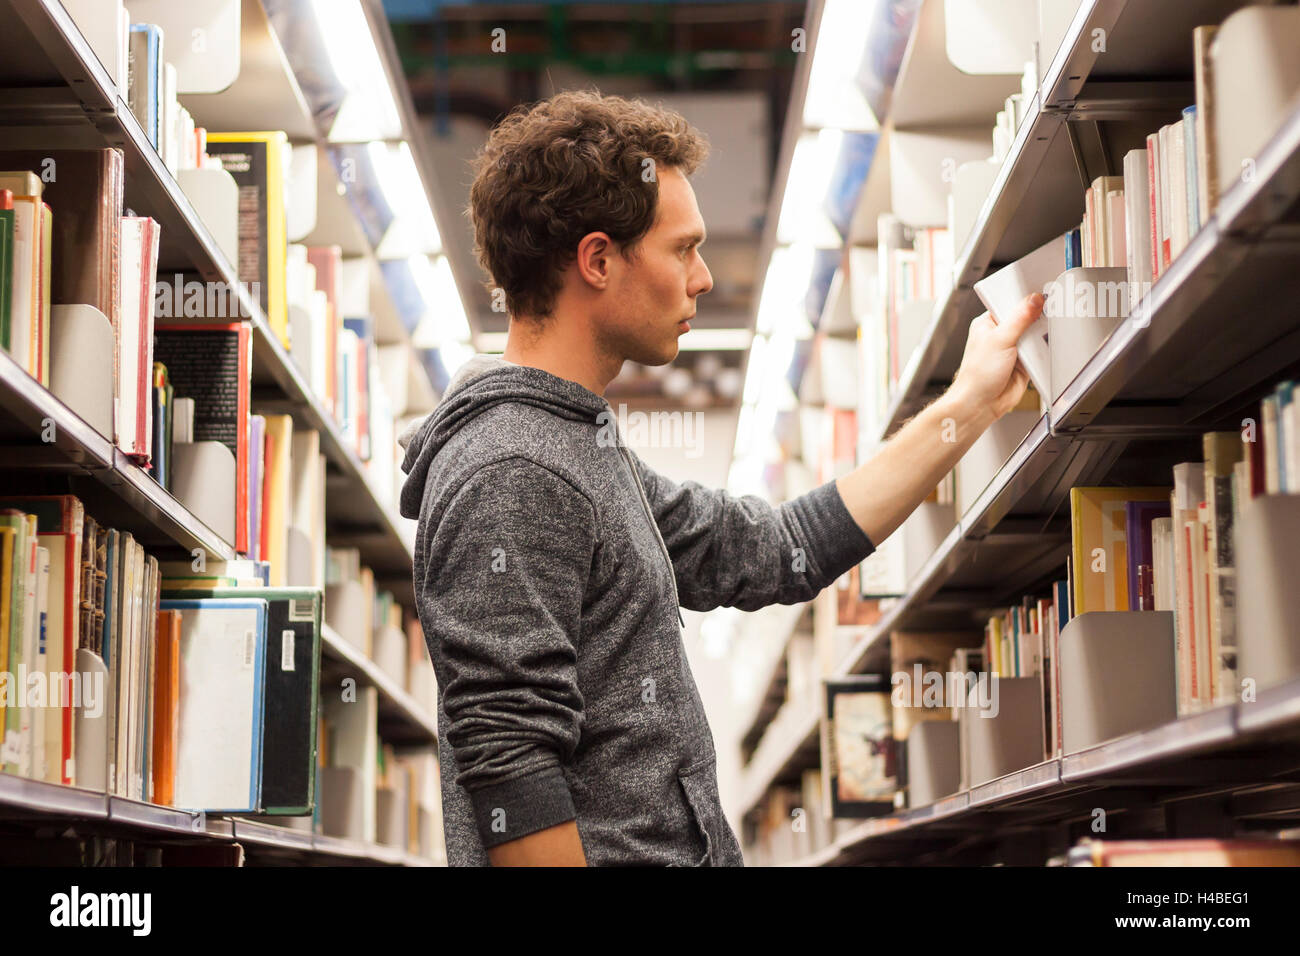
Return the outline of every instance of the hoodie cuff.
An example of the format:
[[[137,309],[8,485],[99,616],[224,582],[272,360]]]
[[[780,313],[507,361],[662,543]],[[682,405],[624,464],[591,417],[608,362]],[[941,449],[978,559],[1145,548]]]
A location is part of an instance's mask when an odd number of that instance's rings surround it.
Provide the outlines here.
[[[568,785],[559,766],[553,765],[532,773],[474,790],[469,793],[481,841],[485,848],[493,847],[577,818]]]
[[[876,550],[875,545],[852,517],[841,496],[833,479],[813,489],[791,503],[798,511],[800,522],[806,529],[814,548],[817,563],[825,578],[826,587]]]

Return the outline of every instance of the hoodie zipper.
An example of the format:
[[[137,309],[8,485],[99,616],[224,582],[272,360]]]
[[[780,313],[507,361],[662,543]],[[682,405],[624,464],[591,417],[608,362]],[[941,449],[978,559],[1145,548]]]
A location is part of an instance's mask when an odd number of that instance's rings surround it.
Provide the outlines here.
[[[670,554],[663,540],[635,465],[623,444],[621,434],[618,438],[619,450],[631,472],[639,493],[642,504],[666,562],[673,587],[674,601],[678,612],[679,622],[683,631],[685,626],[684,621],[680,608],[680,599],[677,588],[675,572],[672,563]]]

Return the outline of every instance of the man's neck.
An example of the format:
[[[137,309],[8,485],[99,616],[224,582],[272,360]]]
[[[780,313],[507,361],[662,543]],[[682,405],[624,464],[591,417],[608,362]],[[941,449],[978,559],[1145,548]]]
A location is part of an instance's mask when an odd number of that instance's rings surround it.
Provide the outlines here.
[[[529,319],[512,318],[503,358],[511,363],[540,369],[583,386],[598,395],[603,396],[605,389],[621,369],[622,361],[597,354],[592,336],[578,323],[562,321],[558,312],[539,324]]]

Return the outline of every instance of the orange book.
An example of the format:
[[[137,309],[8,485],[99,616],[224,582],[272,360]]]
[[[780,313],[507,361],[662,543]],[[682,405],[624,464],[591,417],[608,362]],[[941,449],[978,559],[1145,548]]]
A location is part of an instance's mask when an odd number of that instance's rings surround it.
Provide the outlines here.
[[[157,614],[154,700],[154,728],[152,746],[153,802],[169,806],[173,805],[174,797],[179,710],[181,614],[177,611],[159,610]]]

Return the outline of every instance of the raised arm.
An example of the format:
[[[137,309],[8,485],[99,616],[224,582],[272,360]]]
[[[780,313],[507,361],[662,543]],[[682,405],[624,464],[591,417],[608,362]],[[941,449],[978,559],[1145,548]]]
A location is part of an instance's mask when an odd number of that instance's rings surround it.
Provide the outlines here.
[[[526,460],[512,459],[483,468],[460,488],[437,524],[426,552],[441,557],[425,569],[418,597],[422,623],[442,660],[443,701],[459,784],[469,792],[479,834],[493,864],[585,864],[571,795],[562,770],[578,743],[583,705],[575,671],[582,599],[594,547],[594,517],[591,503],[564,479]]]
[[[789,604],[808,601],[875,548],[850,515],[833,483],[827,483],[776,508],[756,496],[734,496],[721,489],[707,489],[692,480],[678,484],[652,470],[633,455],[674,568],[682,606],[700,612],[727,605],[751,611],[774,603]]]

